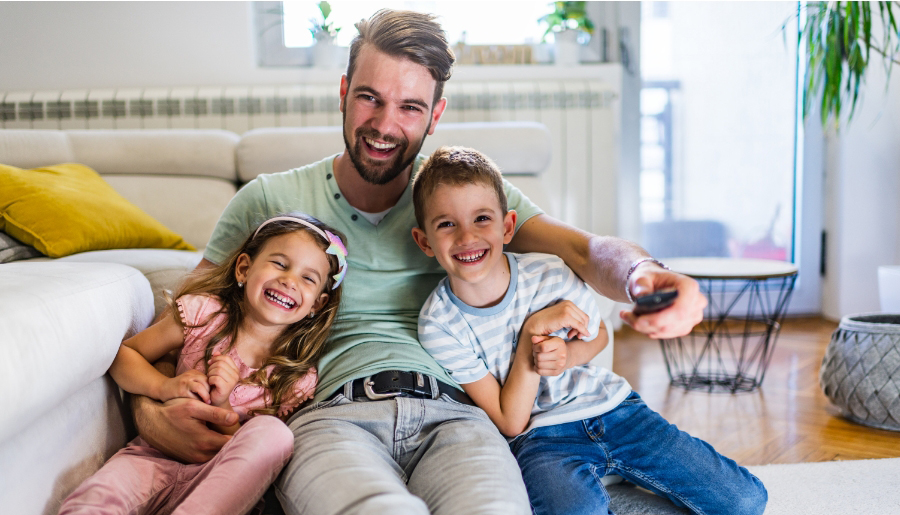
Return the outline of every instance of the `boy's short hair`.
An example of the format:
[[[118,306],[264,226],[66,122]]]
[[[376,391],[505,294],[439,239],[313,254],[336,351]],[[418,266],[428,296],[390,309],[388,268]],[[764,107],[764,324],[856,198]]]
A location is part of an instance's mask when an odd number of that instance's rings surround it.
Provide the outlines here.
[[[493,188],[497,196],[501,212],[504,214],[509,210],[501,172],[495,163],[485,155],[471,148],[455,146],[441,146],[421,165],[413,180],[413,197],[415,216],[420,229],[425,229],[425,205],[438,186],[443,185],[459,186],[469,184],[482,184]]]

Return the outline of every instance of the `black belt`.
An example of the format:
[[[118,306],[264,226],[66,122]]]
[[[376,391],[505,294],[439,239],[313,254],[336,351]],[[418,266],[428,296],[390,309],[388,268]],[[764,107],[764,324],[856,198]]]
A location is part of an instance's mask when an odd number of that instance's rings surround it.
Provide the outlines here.
[[[441,394],[445,394],[455,401],[465,404],[474,405],[473,401],[462,391],[441,381],[435,380],[438,392],[435,394],[432,390],[430,377],[420,373],[391,370],[380,372],[365,378],[357,379],[352,381],[352,398],[367,398],[371,400],[381,400],[400,396],[433,399],[438,398]],[[328,398],[333,398],[337,395],[345,393],[343,385]]]

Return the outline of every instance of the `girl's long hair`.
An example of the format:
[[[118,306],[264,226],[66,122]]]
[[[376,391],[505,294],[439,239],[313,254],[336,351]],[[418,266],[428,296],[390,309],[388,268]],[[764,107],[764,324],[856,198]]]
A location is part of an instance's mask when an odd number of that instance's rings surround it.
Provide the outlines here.
[[[338,312],[342,287],[332,290],[335,281],[333,277],[339,270],[338,260],[334,255],[326,254],[331,268],[322,290],[330,296],[324,306],[311,318],[307,317],[285,328],[272,347],[272,353],[255,373],[241,382],[262,386],[272,394],[266,396],[266,408],[254,410],[254,414],[277,414],[282,404],[292,398],[294,383],[315,366],[323,353],[329,332]],[[273,237],[297,231],[307,231],[324,251],[330,246],[321,236],[302,224],[290,221],[276,221],[265,225],[255,236],[251,235],[226,261],[215,267],[196,270],[189,275],[175,296],[168,299],[173,313],[180,313],[175,300],[187,294],[204,294],[217,296],[221,301],[223,307],[197,326],[188,326],[189,328],[200,327],[208,323],[220,314],[226,315],[225,322],[206,344],[204,364],[211,359],[214,347],[224,339],[230,338],[230,342],[223,355],[232,348],[237,338],[238,331],[244,318],[244,289],[238,286],[235,274],[238,257],[246,252],[253,261],[266,243]],[[323,230],[335,234],[346,244],[346,238],[338,231],[307,215],[299,213],[291,213],[287,216],[302,218]],[[266,375],[266,368],[274,364],[273,373]]]

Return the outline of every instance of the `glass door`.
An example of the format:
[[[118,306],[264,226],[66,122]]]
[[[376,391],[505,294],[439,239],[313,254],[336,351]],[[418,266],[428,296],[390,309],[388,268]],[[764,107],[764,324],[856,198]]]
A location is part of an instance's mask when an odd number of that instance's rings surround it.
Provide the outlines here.
[[[821,166],[804,158],[804,150],[822,138],[820,134],[806,134],[798,116],[798,57],[796,41],[797,2],[643,2],[641,26],[641,150],[640,209],[642,220],[642,244],[656,257],[709,257],[762,258],[796,263],[800,271],[790,307],[792,313],[819,313],[819,252],[821,228],[821,174],[804,174],[804,166]]]

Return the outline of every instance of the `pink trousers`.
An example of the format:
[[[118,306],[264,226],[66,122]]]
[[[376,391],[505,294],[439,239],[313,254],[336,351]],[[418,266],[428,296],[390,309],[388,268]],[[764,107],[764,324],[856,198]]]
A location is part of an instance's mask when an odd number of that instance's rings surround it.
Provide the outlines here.
[[[270,416],[254,416],[244,423],[234,436],[210,461],[200,464],[183,464],[169,458],[138,437],[117,453],[96,473],[85,481],[63,502],[59,515],[80,514],[225,514],[244,515],[256,504],[290,458],[293,450],[293,434],[281,420]]]

